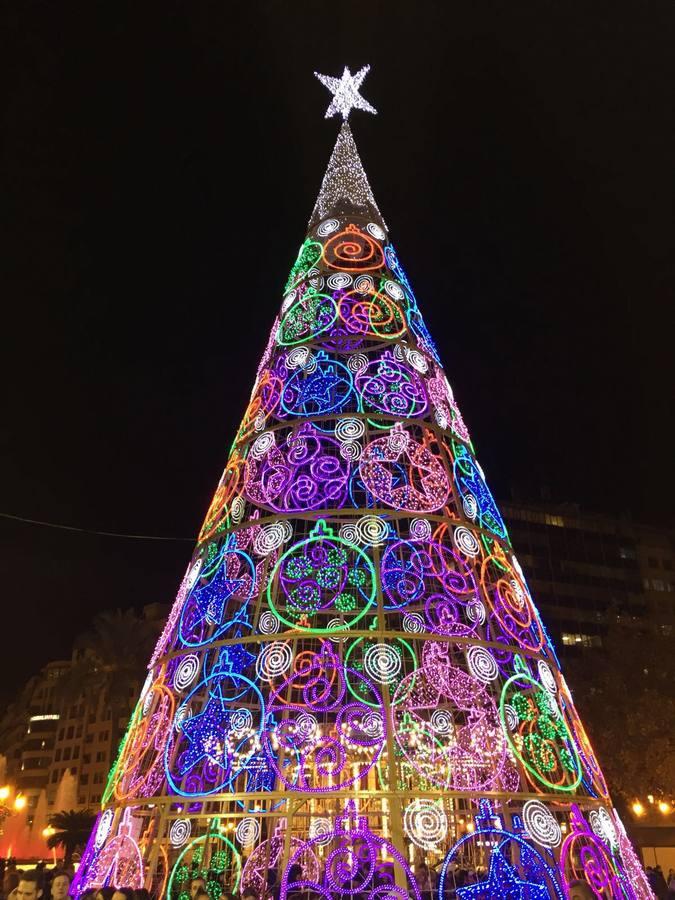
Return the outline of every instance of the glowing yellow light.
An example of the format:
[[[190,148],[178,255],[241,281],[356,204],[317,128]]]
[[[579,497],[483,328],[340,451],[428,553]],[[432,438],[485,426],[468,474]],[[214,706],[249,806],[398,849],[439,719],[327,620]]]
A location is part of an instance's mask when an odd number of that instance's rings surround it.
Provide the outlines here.
[[[46,826],[42,831],[42,835],[46,838],[50,837],[51,835],[55,834],[56,829],[52,826]]]
[[[660,801],[662,802],[659,802],[658,807],[661,813],[666,814],[670,812],[671,810],[670,804],[664,801]]]
[[[9,785],[5,785],[0,788],[0,801],[6,800],[9,796],[11,791]]]
[[[640,816],[644,814],[644,807],[639,801],[635,801],[632,805],[632,810],[636,816]]]
[[[650,794],[648,794],[647,797],[649,803],[652,804],[654,803],[654,795]]]
[[[27,801],[26,797],[22,795],[18,795],[14,801],[14,808],[18,811],[22,810],[27,806]]]
[[[475,829],[475,827],[474,823],[470,822],[466,825],[468,831],[472,833]]]

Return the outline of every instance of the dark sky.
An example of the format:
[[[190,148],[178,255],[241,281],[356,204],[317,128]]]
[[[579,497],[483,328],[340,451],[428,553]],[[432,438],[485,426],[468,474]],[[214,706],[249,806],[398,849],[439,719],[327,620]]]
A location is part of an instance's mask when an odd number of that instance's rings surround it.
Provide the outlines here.
[[[670,424],[673,271],[675,10],[671,0],[467,2],[175,2],[25,2],[5,4],[2,36],[2,197],[3,399],[0,511],[106,531],[194,536],[219,477],[340,123],[322,118],[331,96],[312,75],[372,64],[362,92],[380,114],[353,113],[351,122],[374,192],[440,352],[495,494],[508,498],[512,483],[534,497],[545,483],[555,498],[672,525],[674,501]],[[3,634],[0,677],[8,693],[49,659],[69,653],[71,637],[99,610],[172,599],[191,545],[96,538],[0,520]]]

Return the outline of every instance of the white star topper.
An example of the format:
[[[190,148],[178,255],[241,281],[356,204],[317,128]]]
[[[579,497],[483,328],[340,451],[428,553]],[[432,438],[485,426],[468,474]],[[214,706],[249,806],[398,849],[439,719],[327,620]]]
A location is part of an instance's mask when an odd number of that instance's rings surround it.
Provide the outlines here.
[[[351,75],[349,68],[345,67],[342,77],[338,79],[315,72],[316,76],[334,95],[325,115],[327,119],[338,113],[346,120],[352,108],[357,108],[377,115],[377,110],[364,99],[359,93],[359,89],[371,66],[367,65],[358,71],[355,75]]]

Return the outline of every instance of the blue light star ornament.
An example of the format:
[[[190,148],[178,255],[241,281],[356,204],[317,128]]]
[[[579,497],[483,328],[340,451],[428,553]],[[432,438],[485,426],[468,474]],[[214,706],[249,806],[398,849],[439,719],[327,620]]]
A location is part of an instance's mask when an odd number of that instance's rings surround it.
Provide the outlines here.
[[[499,847],[492,852],[486,881],[457,889],[457,897],[461,900],[549,900],[549,892],[547,886],[521,880],[516,867],[508,861],[502,853]]]
[[[205,758],[210,762],[223,768],[227,767],[227,748],[229,732],[229,711],[223,708],[222,700],[212,696],[202,712],[198,715],[184,719],[179,727],[187,739],[188,745],[181,760],[181,774],[185,774]]]

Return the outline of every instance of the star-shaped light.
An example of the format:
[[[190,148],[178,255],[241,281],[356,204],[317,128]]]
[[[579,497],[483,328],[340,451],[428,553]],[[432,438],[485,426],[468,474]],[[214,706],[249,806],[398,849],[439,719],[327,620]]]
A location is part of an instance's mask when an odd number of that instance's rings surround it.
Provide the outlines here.
[[[377,110],[359,94],[359,89],[371,66],[366,65],[353,76],[346,66],[341,78],[336,78],[320,74],[315,72],[316,77],[333,93],[333,98],[324,117],[328,118],[339,113],[346,121],[352,108],[360,109],[377,115]]]
[[[491,855],[487,880],[479,883],[457,889],[457,897],[461,900],[548,900],[549,896],[548,888],[544,885],[521,880],[515,867],[509,862],[498,848],[493,851]]]

